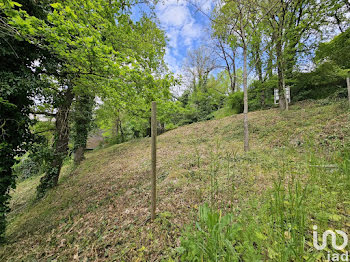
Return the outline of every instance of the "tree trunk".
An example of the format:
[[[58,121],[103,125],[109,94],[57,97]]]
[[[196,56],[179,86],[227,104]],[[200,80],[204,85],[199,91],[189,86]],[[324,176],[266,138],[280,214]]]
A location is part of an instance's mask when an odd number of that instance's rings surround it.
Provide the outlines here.
[[[236,77],[235,58],[235,51],[232,47],[232,56],[227,55],[224,47],[221,41],[222,40],[219,40],[219,44],[224,57],[224,60],[226,64],[226,70],[229,76],[230,80],[230,85],[231,91],[233,94],[236,90]],[[232,73],[231,70],[230,60],[231,58],[232,66]]]
[[[235,58],[235,54],[233,51],[232,60],[232,73],[231,71],[231,67],[228,61],[228,59],[225,55],[226,67],[230,80],[230,85],[232,93],[236,92],[236,86],[237,78],[236,71]]]
[[[233,79],[231,81],[231,88],[233,92],[233,93],[237,91],[236,89],[237,83],[236,85],[237,81],[237,74],[236,69],[235,62],[233,62],[233,77],[232,77]]]
[[[152,121],[150,116],[148,120],[149,122],[149,126],[146,131],[146,136],[151,137],[151,125]]]
[[[72,109],[73,128],[72,132],[74,155],[74,162],[78,165],[83,160],[87,142],[89,131],[90,130],[93,113],[92,114],[94,103],[94,96],[87,94],[83,94],[76,97],[76,102],[75,100],[73,111]]]
[[[120,119],[119,114],[116,121],[116,137],[118,137],[120,131],[120,135],[121,141],[119,142],[124,142],[125,140],[124,132],[122,128],[122,121]]]
[[[235,77],[236,76],[232,76],[232,75],[229,71],[228,75],[229,74],[230,81],[230,85],[231,91],[233,94],[235,91],[235,79],[234,81]]]
[[[247,76],[247,47],[244,43],[243,52],[244,62],[243,75],[243,79],[244,99],[244,151],[247,152],[249,151],[249,135],[248,116],[248,95]]]
[[[260,103],[262,108],[266,107],[265,106],[265,91],[262,84],[263,84],[264,81],[263,76],[262,63],[260,53],[260,44],[257,44],[256,49],[256,70],[258,74],[258,78],[260,83],[261,83],[261,90]]]
[[[116,138],[119,134],[119,116],[118,116],[116,121],[115,126]]]
[[[82,146],[80,146],[75,150],[74,155],[74,162],[76,165],[80,164],[81,161],[85,158],[84,155],[85,148]]]
[[[267,70],[267,74],[269,79],[271,79],[273,75],[273,51],[273,47],[269,50],[268,55]],[[273,41],[274,41],[273,37],[272,40]]]
[[[159,123],[159,129],[157,133],[159,135],[165,133],[166,129],[165,131],[165,123]]]
[[[62,103],[58,108],[56,116],[55,139],[54,147],[54,151],[49,168],[45,175],[41,178],[40,183],[37,189],[37,195],[39,198],[44,196],[47,190],[56,186],[57,185],[60,172],[64,159],[68,153],[69,131],[69,115],[71,106],[74,96],[72,92],[72,88],[70,86],[66,91],[63,96]]]
[[[261,90],[261,98],[260,96],[261,102],[261,107],[264,108],[265,108],[265,89],[262,85]]]
[[[125,142],[125,138],[124,133],[122,126],[122,122],[123,121],[119,120],[119,127],[121,135],[121,138],[122,142]]]
[[[281,39],[278,39],[278,40],[276,44],[277,64],[278,76],[278,86],[280,98],[279,99],[279,105],[281,110],[285,110],[286,109],[286,105],[284,85],[284,74],[283,70],[282,51],[282,44]]]

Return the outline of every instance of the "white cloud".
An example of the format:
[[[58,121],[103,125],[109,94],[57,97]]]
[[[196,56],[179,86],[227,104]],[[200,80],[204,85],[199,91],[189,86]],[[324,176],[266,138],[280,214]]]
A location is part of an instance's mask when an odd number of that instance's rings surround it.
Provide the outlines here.
[[[187,6],[187,4],[188,4],[186,0],[166,0],[164,1],[159,1],[161,2],[157,5],[157,9],[160,10],[160,11],[165,9],[170,6]]]
[[[169,47],[173,48],[177,48],[177,43],[178,35],[176,31],[169,31],[171,32],[167,32],[166,35],[169,40],[168,45],[169,43]]]
[[[203,32],[203,27],[200,25],[196,23],[189,23],[185,25],[184,25],[182,29],[182,33],[184,38],[184,44],[187,46],[192,46],[192,42],[195,40],[200,38]]]
[[[161,11],[159,15],[159,18],[162,24],[166,26],[173,26],[177,27],[182,26],[187,23],[191,21],[191,15],[189,10],[187,6],[185,6],[171,5]]]
[[[203,25],[195,19],[195,8],[187,2],[189,0],[166,0],[158,4],[156,9],[161,25],[165,29],[169,42],[169,47],[167,50],[165,59],[170,69],[175,73],[180,73],[182,56],[181,54],[185,54],[187,50],[193,48],[195,41],[198,42],[204,33]],[[193,3],[203,11],[209,11],[212,7],[215,0],[193,0]]]
[[[205,12],[210,11],[213,6],[215,3],[215,1],[213,0],[198,0],[196,1],[195,2],[196,6],[197,6],[202,9],[201,10]]]
[[[179,66],[178,66],[176,58],[172,55],[170,49],[167,49],[166,51],[165,58],[165,62],[169,65],[169,69],[174,72],[175,71],[179,70]]]

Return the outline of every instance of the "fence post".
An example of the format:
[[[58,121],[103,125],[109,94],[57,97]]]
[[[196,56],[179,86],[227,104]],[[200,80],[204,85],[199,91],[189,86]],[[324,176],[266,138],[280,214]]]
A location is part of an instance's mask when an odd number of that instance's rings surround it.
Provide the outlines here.
[[[156,214],[156,155],[156,147],[157,129],[156,108],[156,102],[153,101],[152,104],[151,128],[151,147],[152,167],[152,176],[151,181],[152,185],[151,204],[151,218],[152,222],[155,218]]]
[[[347,77],[347,83],[348,93],[349,105],[350,103],[350,77]]]

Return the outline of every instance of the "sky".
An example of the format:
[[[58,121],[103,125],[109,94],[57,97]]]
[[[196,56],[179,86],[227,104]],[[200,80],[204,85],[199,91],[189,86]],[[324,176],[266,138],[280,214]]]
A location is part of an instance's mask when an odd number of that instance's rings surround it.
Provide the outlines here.
[[[183,74],[181,69],[186,57],[188,51],[208,43],[210,39],[210,35],[208,32],[210,25],[210,21],[207,16],[213,8],[217,0],[160,0],[155,9],[156,14],[159,20],[160,27],[165,31],[168,39],[168,42],[166,50],[165,61],[168,65],[169,69],[177,76]],[[305,67],[308,72],[311,69],[310,64],[312,62],[309,57],[306,62]],[[240,59],[236,62],[240,65]],[[141,13],[137,12],[135,13],[139,15]]]
[[[208,38],[208,33],[209,19],[204,13],[209,14],[214,2],[213,0],[192,0],[195,4],[195,6],[189,3],[189,1],[183,0],[164,0],[159,2],[156,7],[156,13],[160,21],[160,25],[166,33],[168,40],[168,44],[166,52],[165,60],[168,65],[170,70],[176,74],[181,74],[181,67],[188,51],[197,47],[205,43]],[[201,11],[200,11],[195,7],[200,7]]]

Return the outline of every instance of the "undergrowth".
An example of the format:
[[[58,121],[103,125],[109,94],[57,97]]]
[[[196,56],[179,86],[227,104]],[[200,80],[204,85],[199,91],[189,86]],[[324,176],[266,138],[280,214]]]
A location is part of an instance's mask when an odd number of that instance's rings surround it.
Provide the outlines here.
[[[214,205],[206,203],[199,207],[198,218],[196,222],[187,226],[181,237],[181,245],[177,250],[178,256],[181,261],[267,261],[326,261],[328,252],[344,254],[345,250],[332,250],[330,244],[324,251],[317,251],[313,246],[312,229],[315,224],[318,228],[319,232],[323,232],[328,229],[340,229],[349,232],[350,163],[349,145],[342,147],[330,156],[320,157],[320,152],[314,152],[315,145],[310,145],[309,152],[305,161],[307,174],[298,174],[296,166],[300,163],[294,163],[286,159],[280,166],[278,175],[274,178],[272,187],[265,193],[261,199],[250,199],[250,206],[258,206],[258,210],[248,208],[226,212]],[[213,165],[217,166],[215,160]],[[215,183],[210,185],[216,187]]]

